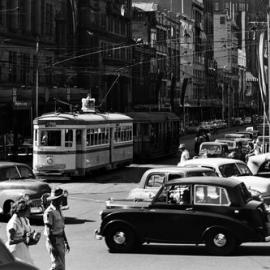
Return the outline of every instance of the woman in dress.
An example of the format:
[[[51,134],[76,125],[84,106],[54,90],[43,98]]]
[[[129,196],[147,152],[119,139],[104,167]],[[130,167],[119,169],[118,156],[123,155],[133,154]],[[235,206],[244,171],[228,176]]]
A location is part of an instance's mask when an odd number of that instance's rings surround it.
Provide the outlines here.
[[[30,225],[28,217],[30,213],[30,207],[28,202],[24,199],[20,199],[12,205],[11,213],[11,217],[7,224],[7,236],[8,240],[6,245],[9,250],[14,256],[17,259],[29,264],[33,265],[33,261],[30,254],[28,245],[32,244],[37,243],[41,234],[39,233],[36,234]]]

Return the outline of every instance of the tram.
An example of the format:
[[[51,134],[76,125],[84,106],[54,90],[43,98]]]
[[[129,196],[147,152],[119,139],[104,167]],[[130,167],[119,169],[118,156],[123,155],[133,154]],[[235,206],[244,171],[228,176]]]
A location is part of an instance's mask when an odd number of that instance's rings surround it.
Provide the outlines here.
[[[90,171],[102,168],[114,168],[131,162],[133,158],[133,123],[131,117],[118,113],[96,113],[93,106],[87,106],[84,104],[80,112],[72,113],[58,113],[56,112],[45,114],[35,119],[33,123],[34,130],[33,151],[33,169],[36,175],[45,177],[56,176],[62,176],[66,177],[87,175]]]
[[[134,150],[133,148],[134,161],[139,162],[145,162],[168,156],[175,155],[177,152],[179,144],[179,139],[180,121],[179,117],[175,114],[171,112],[131,112],[126,114],[133,119],[133,130]]]

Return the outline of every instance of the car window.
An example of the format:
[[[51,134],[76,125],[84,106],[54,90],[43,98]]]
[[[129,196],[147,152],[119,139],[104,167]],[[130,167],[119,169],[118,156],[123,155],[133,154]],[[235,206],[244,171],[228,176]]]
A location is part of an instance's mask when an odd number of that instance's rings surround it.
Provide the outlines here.
[[[34,174],[33,174],[32,170],[25,166],[18,166],[18,168],[22,178],[35,178]]]
[[[171,172],[168,176],[168,181],[175,180],[173,179],[183,178],[184,176],[185,175],[178,173],[180,174],[171,174]]]
[[[217,174],[213,171],[190,171],[192,172],[187,172],[186,176],[188,177],[203,176],[217,176]]]
[[[194,204],[198,204],[203,205],[201,204],[209,205],[226,206],[230,205],[230,201],[226,189],[222,187],[213,186],[209,185],[195,185],[194,198]]]
[[[240,175],[240,172],[238,168],[235,163],[231,163],[229,164],[225,164],[220,166],[219,169],[223,177],[227,177],[236,176]]]
[[[158,173],[160,174],[151,174],[148,179],[145,185],[146,189],[148,187],[159,187],[163,185],[165,178],[165,174]]]
[[[252,175],[252,173],[246,164],[238,163],[237,162],[237,167],[238,167],[240,171],[240,175],[242,176],[247,175],[247,176]]]
[[[189,185],[182,185],[176,184],[178,185],[165,186],[162,190],[158,197],[156,198],[155,202],[168,204],[179,205],[187,205],[191,204],[191,186]]]
[[[263,163],[260,167],[258,171],[258,173],[265,172],[270,172],[270,161],[267,161]]]
[[[20,176],[16,168],[17,167],[5,167],[0,169],[0,181],[11,179],[19,179],[20,177]]]

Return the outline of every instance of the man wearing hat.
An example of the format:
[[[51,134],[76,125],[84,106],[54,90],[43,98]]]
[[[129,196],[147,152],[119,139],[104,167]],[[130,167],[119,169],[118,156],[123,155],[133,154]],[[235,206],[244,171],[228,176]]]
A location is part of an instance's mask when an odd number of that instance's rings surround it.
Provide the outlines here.
[[[188,150],[186,148],[185,144],[180,144],[179,146],[180,158],[180,162],[177,164],[181,166],[182,165],[184,165],[185,161],[189,159],[190,159],[190,155]]]
[[[65,251],[69,252],[70,248],[67,240],[64,228],[65,227],[64,220],[61,210],[62,200],[64,195],[62,189],[59,188],[52,190],[51,195],[46,199],[50,204],[44,213],[43,217],[45,228],[44,233],[46,237],[46,246],[50,256],[51,260],[51,266],[50,270],[65,270]]]

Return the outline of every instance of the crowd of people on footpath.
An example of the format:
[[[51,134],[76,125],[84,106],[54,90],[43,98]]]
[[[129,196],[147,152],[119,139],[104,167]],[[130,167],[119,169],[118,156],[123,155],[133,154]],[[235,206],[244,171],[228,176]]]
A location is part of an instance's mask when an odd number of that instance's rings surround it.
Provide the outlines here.
[[[46,248],[49,254],[51,262],[51,266],[50,270],[65,270],[65,253],[70,251],[70,249],[65,232],[65,228],[64,219],[61,210],[62,201],[64,194],[63,190],[59,188],[51,191],[50,197],[45,198],[49,204],[43,214],[44,228],[44,234],[46,238]],[[8,222],[6,227],[7,235],[7,239],[6,246],[16,259],[31,265],[34,265],[30,252],[29,246],[38,244],[41,236],[41,232],[36,232],[31,226],[29,221],[30,211],[30,203],[26,198],[22,197],[11,206],[11,217]]]
[[[236,149],[235,149],[229,153],[228,158],[231,158],[241,160],[247,162],[250,156],[262,154],[264,152],[263,145],[258,139],[254,139],[253,141],[249,142],[247,148],[244,152],[243,150],[243,146],[241,142],[238,142],[237,145]],[[194,142],[194,155],[197,156],[199,155],[200,146],[202,142],[207,142],[211,140],[211,135],[208,131],[204,131],[202,132],[198,132],[195,137]],[[191,155],[185,144],[181,143],[178,148],[178,151],[180,160],[178,164],[183,166],[185,161],[191,158]]]

